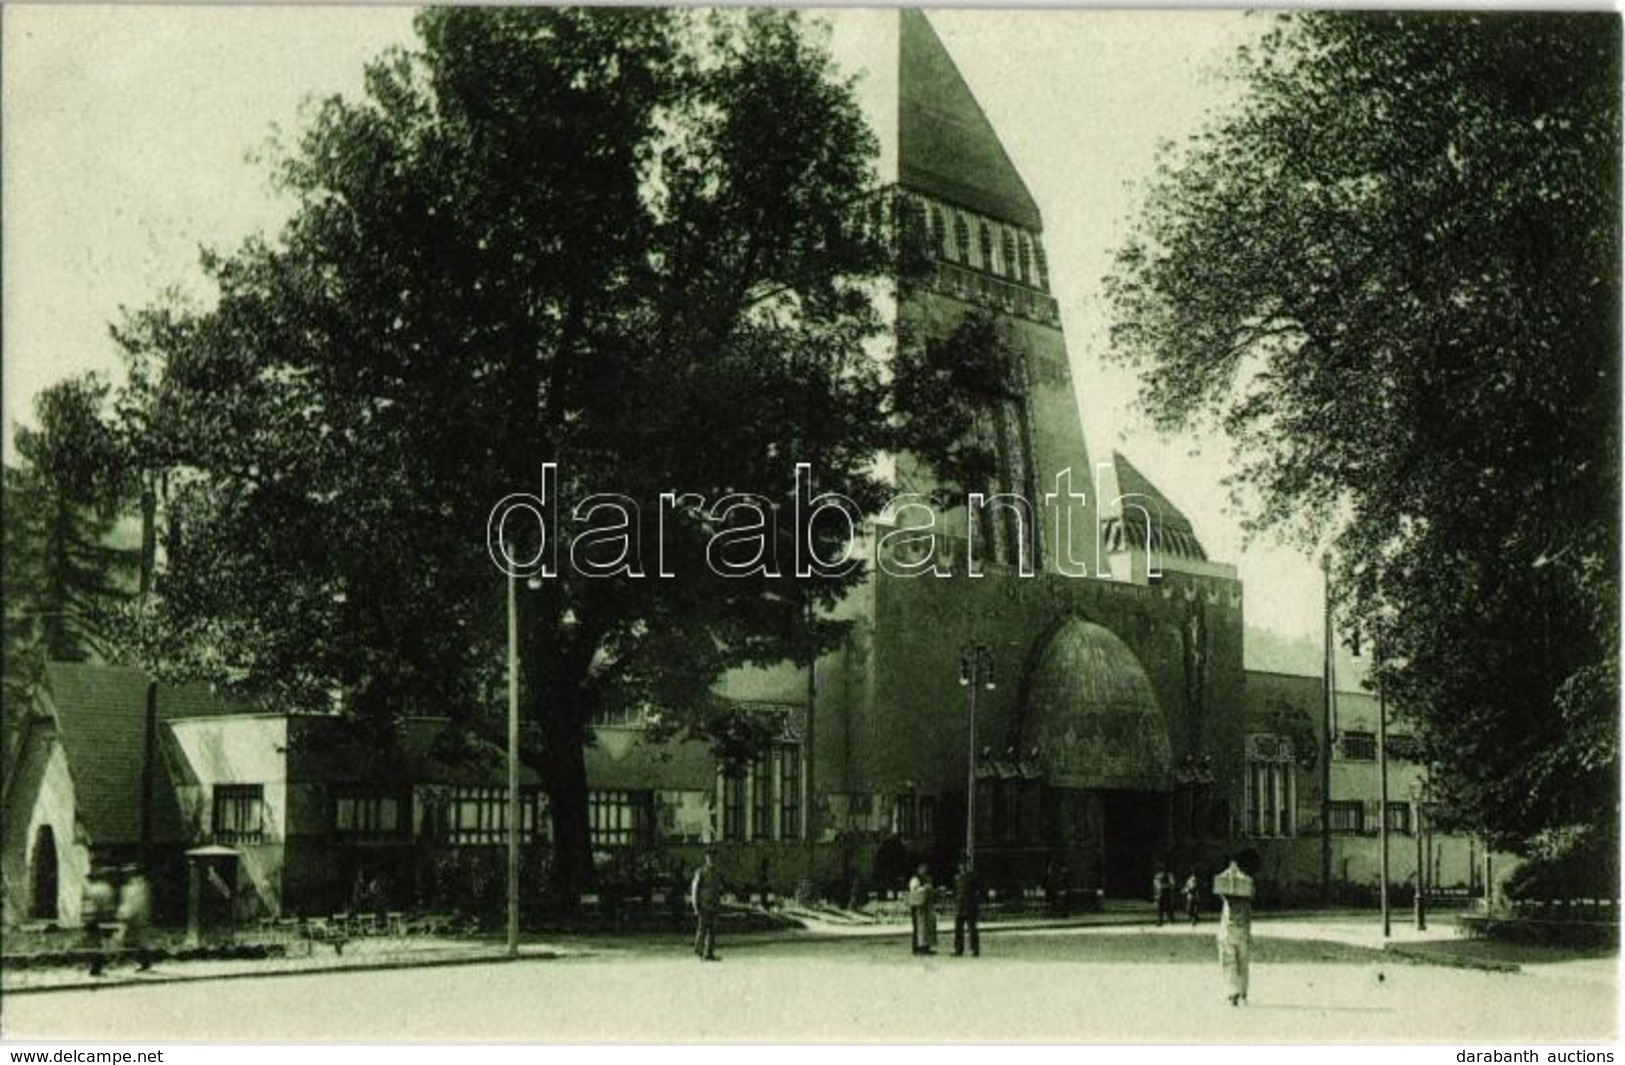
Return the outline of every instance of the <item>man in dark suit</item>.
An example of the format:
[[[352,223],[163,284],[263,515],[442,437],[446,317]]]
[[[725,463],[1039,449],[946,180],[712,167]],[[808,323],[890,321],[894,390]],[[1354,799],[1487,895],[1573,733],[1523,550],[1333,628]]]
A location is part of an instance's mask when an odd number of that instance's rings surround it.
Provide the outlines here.
[[[955,910],[954,935],[954,956],[963,956],[967,932],[972,956],[979,957],[979,930],[978,926],[980,895],[974,872],[968,860],[962,860],[959,865],[954,882]]]
[[[713,852],[706,851],[702,864],[694,876],[691,889],[691,903],[697,919],[697,927],[694,946],[696,955],[706,961],[719,960],[714,952],[715,940],[715,926],[720,907],[722,887],[720,876],[715,867]]]

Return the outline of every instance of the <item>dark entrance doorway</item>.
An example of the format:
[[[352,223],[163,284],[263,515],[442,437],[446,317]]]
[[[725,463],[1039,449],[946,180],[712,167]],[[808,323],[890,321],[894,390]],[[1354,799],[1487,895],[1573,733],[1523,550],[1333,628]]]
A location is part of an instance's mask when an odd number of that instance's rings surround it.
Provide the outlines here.
[[[1152,875],[1167,846],[1168,797],[1163,793],[1142,791],[1106,791],[1101,793],[1105,860],[1104,886],[1108,896],[1119,898],[1143,898],[1150,904]]]
[[[58,917],[58,891],[59,879],[58,856],[53,829],[48,825],[42,825],[37,829],[30,858],[31,887],[30,916],[35,919],[54,920]]]

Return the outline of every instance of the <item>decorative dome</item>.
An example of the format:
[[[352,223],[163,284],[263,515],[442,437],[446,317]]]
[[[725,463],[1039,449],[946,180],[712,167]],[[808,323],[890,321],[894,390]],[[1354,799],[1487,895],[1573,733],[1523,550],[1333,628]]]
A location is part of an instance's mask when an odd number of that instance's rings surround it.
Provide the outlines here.
[[[1171,746],[1163,716],[1146,673],[1131,650],[1108,628],[1072,617],[1051,629],[1027,676],[1019,729],[1020,750],[1035,750],[1047,783],[1055,787],[1167,791],[1171,788]]]

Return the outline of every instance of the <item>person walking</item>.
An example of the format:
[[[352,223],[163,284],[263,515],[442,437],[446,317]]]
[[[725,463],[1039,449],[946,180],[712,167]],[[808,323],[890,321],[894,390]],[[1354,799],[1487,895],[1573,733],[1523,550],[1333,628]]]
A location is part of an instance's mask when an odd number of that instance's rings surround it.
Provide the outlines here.
[[[85,944],[90,956],[88,976],[102,976],[106,963],[104,944],[105,936],[104,924],[116,918],[116,894],[107,868],[93,868],[88,878],[82,895],[81,906]]]
[[[1234,1006],[1246,1003],[1248,995],[1251,936],[1251,908],[1254,894],[1252,878],[1244,873],[1233,860],[1214,880],[1214,892],[1221,898],[1222,906],[1218,935],[1219,954],[1226,982],[1229,1002]]]
[[[954,956],[963,956],[967,937],[972,957],[979,957],[979,913],[980,895],[974,872],[968,860],[963,860],[959,865],[954,884],[955,905],[954,944]]]
[[[922,862],[908,884],[908,894],[913,930],[913,953],[919,955],[934,954],[937,936],[934,902],[934,887],[931,881],[928,866]]]
[[[148,930],[150,926],[152,905],[150,884],[141,868],[135,865],[124,866],[124,880],[119,892],[117,917],[121,924],[120,937],[120,949],[135,960],[138,971],[146,972],[151,969],[151,960],[147,947]]]
[[[1185,901],[1185,908],[1190,923],[1193,927],[1199,923],[1200,903],[1200,887],[1196,871],[1192,868],[1185,882],[1183,890]]]
[[[1172,923],[1175,918],[1175,881],[1173,876],[1164,865],[1159,865],[1153,877],[1153,899],[1157,912],[1157,924],[1160,928],[1165,922]]]
[[[694,946],[695,954],[704,961],[719,961],[715,953],[715,928],[721,900],[721,878],[715,867],[714,853],[707,851],[699,868],[694,876],[691,888],[691,901],[697,924]]]

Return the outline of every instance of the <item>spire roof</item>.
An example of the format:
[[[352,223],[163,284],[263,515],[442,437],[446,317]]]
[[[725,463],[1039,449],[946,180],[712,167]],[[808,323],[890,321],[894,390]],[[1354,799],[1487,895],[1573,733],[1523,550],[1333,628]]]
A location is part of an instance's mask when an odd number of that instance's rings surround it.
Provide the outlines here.
[[[1122,503],[1130,500],[1147,514],[1154,525],[1151,533],[1154,545],[1160,550],[1171,554],[1205,561],[1208,557],[1191,522],[1178,507],[1122,454],[1114,451],[1112,458],[1117,487],[1117,504],[1114,513],[1102,514],[1103,534],[1109,544],[1119,542],[1125,535]]]
[[[995,132],[924,13],[906,7],[900,11],[898,149],[899,180],[904,187],[1036,232],[1043,228],[1038,207]]]

